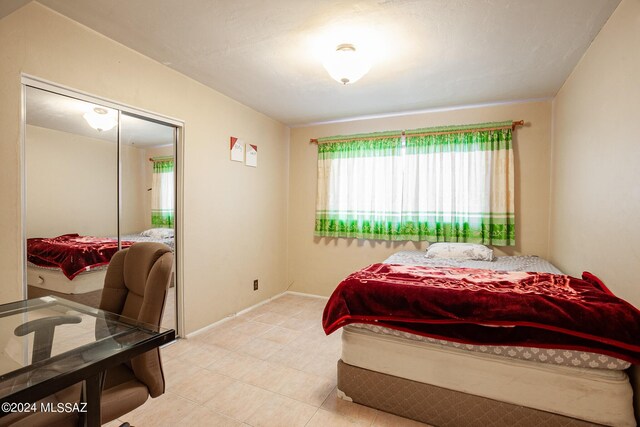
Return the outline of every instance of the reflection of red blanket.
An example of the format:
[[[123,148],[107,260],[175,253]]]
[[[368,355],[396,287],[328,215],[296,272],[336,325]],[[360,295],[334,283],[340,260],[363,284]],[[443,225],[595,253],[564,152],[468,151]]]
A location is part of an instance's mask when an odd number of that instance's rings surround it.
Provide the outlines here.
[[[607,354],[634,363],[640,363],[640,311],[628,303],[616,297],[593,275],[584,272],[582,280],[570,276],[541,273],[508,272],[460,268],[440,268],[387,264],[374,264],[348,276],[334,291],[324,310],[323,326],[327,334],[351,323],[369,323],[440,339],[480,345],[505,345],[571,349]]]
[[[91,268],[109,264],[111,258],[118,249],[117,239],[82,236],[75,234],[67,234],[52,238],[33,238],[27,239],[27,255],[28,261],[36,265],[46,267],[58,267],[71,280],[78,274]],[[134,242],[122,241],[120,245],[124,248],[131,246]]]

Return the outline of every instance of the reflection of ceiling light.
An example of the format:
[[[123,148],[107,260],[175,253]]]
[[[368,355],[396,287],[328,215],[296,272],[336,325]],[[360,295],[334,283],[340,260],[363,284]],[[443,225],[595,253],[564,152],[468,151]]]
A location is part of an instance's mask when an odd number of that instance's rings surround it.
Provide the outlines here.
[[[332,78],[345,85],[356,82],[369,71],[370,67],[369,61],[361,53],[357,52],[355,47],[350,44],[342,44],[337,46],[335,52],[324,61],[323,65]]]
[[[88,112],[83,115],[84,118],[91,127],[101,132],[111,130],[117,123],[117,119],[114,113],[109,111],[104,108],[96,107],[92,111]]]

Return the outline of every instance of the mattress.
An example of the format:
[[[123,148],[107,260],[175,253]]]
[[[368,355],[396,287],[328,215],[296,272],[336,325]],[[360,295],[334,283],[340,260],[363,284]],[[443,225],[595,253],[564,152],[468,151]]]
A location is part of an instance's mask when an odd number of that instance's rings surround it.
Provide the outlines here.
[[[447,267],[472,268],[507,271],[545,272],[555,274],[563,274],[562,272],[545,259],[535,256],[500,256],[495,258],[494,261],[479,261],[459,260],[446,258],[434,259],[426,258],[426,251],[398,251],[382,262],[389,264],[397,264],[418,265],[430,267]]]
[[[583,368],[620,370],[624,370],[630,367],[631,363],[614,357],[596,353],[575,350],[512,346],[498,346],[465,344],[422,336],[377,325],[355,323],[348,326],[368,330],[374,333],[402,338],[460,350],[482,353],[505,358],[510,358],[536,362],[540,363]]]
[[[625,371],[561,366],[501,357],[486,353],[478,353],[377,333],[350,325],[344,328],[342,334],[342,361],[350,365],[452,390],[554,413],[605,425],[626,426],[635,426],[632,400],[633,392]]]
[[[151,242],[162,243],[170,247],[171,251],[175,251],[175,242],[174,238],[170,238],[162,239],[151,237],[144,236],[140,234],[128,234],[126,235],[122,235],[121,238],[122,241],[141,242]]]
[[[28,263],[27,268],[27,285],[66,294],[82,294],[102,289],[104,285],[104,280],[107,269],[107,265],[79,273],[73,280],[69,280],[60,269],[54,268],[44,268]]]

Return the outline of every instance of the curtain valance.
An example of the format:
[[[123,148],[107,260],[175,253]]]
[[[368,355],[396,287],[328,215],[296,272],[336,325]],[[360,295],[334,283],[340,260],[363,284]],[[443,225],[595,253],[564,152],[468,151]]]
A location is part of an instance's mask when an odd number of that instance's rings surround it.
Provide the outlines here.
[[[403,136],[416,136],[456,134],[470,134],[475,132],[479,132],[504,129],[514,129],[516,125],[523,125],[523,121],[504,121],[502,122],[491,122],[465,125],[445,126],[422,128],[407,130],[399,130],[380,132],[345,135],[338,135],[313,139],[311,141],[320,145],[342,143],[358,143],[380,139],[396,139],[400,140]]]
[[[472,124],[449,126],[432,127],[407,130],[403,132],[406,136],[425,134],[454,134],[479,132],[503,129],[513,129],[514,121],[504,121],[502,122],[492,122]]]
[[[155,157],[151,159],[153,163],[153,169],[154,173],[173,172],[174,168],[174,160],[172,156],[165,157]]]

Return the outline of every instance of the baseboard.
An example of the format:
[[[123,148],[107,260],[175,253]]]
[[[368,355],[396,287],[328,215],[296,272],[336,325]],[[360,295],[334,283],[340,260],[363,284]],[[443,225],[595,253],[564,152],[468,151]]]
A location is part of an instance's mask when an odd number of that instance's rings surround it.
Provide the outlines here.
[[[242,310],[232,314],[217,321],[204,327],[190,333],[186,335],[186,338],[192,338],[205,332],[238,316],[244,314],[261,306],[267,303],[284,295],[287,292],[283,292],[274,296],[262,301]]]
[[[249,307],[228,316],[204,327],[197,330],[186,335],[186,338],[191,338],[206,332],[214,327],[224,323],[240,315],[242,315],[253,310],[286,294],[315,298],[325,300],[329,298],[324,296],[314,294],[291,291],[285,291],[267,299],[257,303]]]
[[[288,294],[302,296],[307,297],[311,297],[319,299],[328,300],[328,297],[314,294],[300,292],[292,291],[287,291],[282,294]]]

